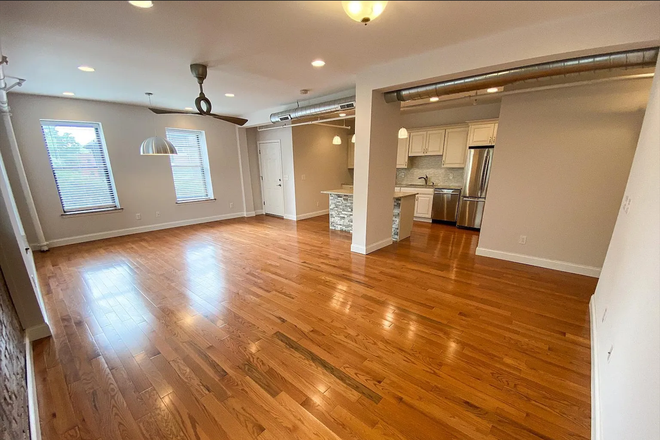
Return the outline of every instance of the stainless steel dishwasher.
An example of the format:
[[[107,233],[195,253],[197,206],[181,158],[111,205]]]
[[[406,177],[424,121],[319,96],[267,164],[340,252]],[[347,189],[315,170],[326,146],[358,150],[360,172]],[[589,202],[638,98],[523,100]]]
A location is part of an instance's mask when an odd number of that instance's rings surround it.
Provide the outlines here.
[[[461,190],[460,189],[442,188],[435,188],[434,192],[432,210],[432,222],[456,223]]]

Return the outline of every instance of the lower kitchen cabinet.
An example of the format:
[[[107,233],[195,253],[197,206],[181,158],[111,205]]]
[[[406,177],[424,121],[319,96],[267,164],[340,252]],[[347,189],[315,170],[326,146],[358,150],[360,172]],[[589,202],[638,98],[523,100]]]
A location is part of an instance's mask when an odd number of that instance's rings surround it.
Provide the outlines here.
[[[431,219],[432,213],[433,193],[429,194],[417,194],[416,199],[414,215],[415,217],[426,218]]]

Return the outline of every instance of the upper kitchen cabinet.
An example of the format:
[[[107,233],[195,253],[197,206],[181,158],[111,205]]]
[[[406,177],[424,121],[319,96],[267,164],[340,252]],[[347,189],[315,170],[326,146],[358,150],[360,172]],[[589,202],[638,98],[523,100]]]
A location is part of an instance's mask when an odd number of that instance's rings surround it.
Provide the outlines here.
[[[411,131],[409,139],[409,147],[408,156],[421,156],[442,155],[444,151],[445,135],[445,129],[431,129],[433,130],[417,131]]]
[[[448,168],[463,168],[466,162],[466,158],[468,134],[469,130],[467,126],[461,126],[463,127],[447,128],[446,130],[444,152],[442,160],[442,166]]]
[[[498,124],[497,120],[470,122],[469,125],[468,146],[478,146],[495,145],[496,140]]]
[[[355,145],[349,138],[348,147],[348,166],[349,170],[354,168],[354,163]]]
[[[397,155],[397,159],[396,168],[408,168],[408,137],[404,138],[398,138]]]

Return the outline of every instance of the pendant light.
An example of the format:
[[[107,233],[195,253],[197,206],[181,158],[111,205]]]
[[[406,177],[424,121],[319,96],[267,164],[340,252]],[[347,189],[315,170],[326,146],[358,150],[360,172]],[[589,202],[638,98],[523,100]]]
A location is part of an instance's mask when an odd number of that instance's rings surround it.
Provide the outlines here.
[[[168,140],[158,136],[154,136],[148,138],[142,142],[140,149],[140,155],[176,155],[177,151],[174,145]],[[146,91],[149,101],[149,106],[152,107],[151,100],[152,93]],[[154,118],[154,134],[156,134],[155,123],[155,115]]]
[[[352,19],[358,22],[364,23],[365,25],[381,15],[385,8],[388,2],[386,1],[342,1],[342,6],[347,15]]]
[[[406,128],[402,127],[398,132],[398,138],[400,139],[404,139],[408,138],[408,132]]]
[[[341,145],[342,142],[340,136],[336,135],[335,135],[332,141],[333,145]]]

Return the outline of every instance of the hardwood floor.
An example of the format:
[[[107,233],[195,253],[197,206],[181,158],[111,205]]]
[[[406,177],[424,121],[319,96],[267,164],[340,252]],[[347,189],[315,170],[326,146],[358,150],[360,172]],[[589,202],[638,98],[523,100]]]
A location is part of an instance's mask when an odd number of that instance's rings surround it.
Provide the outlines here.
[[[581,439],[590,437],[590,350],[588,301],[596,285],[596,279],[475,256],[478,234],[441,225],[415,224],[411,238],[367,256],[350,253],[350,234],[328,230],[327,217],[294,222],[260,216],[148,233],[59,248],[37,256],[37,264],[54,337],[34,343],[41,422],[44,439],[372,439]]]

